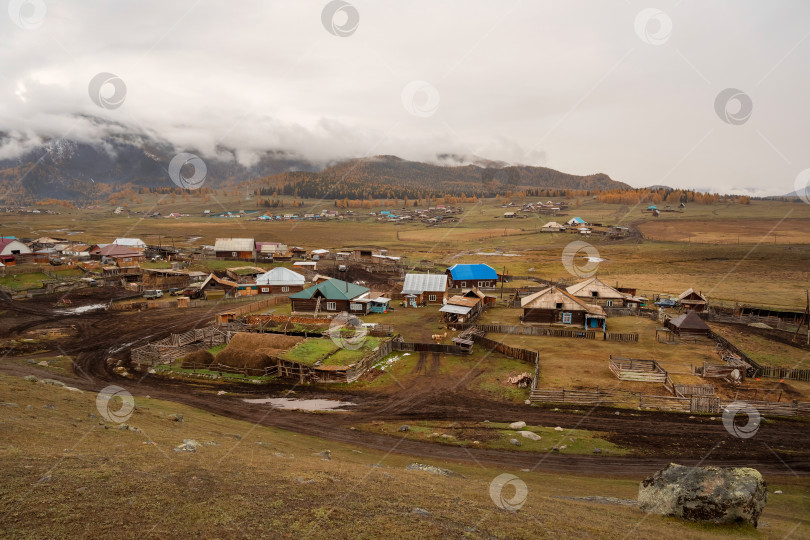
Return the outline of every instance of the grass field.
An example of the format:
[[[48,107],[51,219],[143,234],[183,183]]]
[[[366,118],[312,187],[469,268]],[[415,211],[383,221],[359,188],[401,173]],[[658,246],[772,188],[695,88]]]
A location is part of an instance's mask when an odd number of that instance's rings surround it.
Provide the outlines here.
[[[445,477],[403,469],[414,459],[391,452],[373,451],[237,421],[181,405],[137,396],[135,413],[126,423],[137,431],[119,429],[119,425],[103,421],[95,407],[95,393],[76,393],[0,374],[3,401],[18,405],[0,407],[0,535],[10,538],[39,536],[47,523],[47,536],[124,537],[250,537],[377,538],[384,536],[432,538],[461,537],[537,538],[542,537],[653,538],[663,540],[689,538],[807,538],[806,481],[791,477],[767,477],[769,491],[781,490],[783,494],[770,496],[758,529],[693,524],[643,514],[635,508],[605,505],[563,497],[607,496],[635,499],[641,478],[586,477],[579,475],[498,470],[483,466],[428,460],[431,465],[449,468],[463,476]],[[528,487],[528,496],[518,513],[498,509],[489,497],[489,485],[502,472],[516,474]],[[194,439],[202,445],[194,453],[173,451],[185,439]],[[183,414],[184,422],[169,421],[168,414]],[[331,460],[326,461],[316,454],[330,449]]]

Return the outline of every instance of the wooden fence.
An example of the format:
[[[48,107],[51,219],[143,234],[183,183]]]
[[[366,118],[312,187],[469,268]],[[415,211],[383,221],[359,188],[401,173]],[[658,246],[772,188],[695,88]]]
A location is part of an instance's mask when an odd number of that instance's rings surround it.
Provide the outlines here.
[[[617,357],[610,355],[609,369],[616,375],[618,379],[624,381],[665,383],[669,374],[654,360],[645,360]]]
[[[530,395],[530,400],[534,402],[569,403],[573,404],[596,405],[611,405],[619,403],[626,403],[635,400],[635,396],[630,392],[618,390],[601,390],[597,388],[596,390],[580,390],[548,388],[533,388]]]
[[[613,341],[626,342],[637,342],[639,337],[639,333],[620,333],[600,332],[588,330],[554,328],[538,326],[510,325],[487,324],[473,323],[450,324],[450,326],[457,330],[465,330],[471,328],[476,328],[484,332],[502,334],[511,334],[533,336],[566,337],[572,338],[595,339],[600,339]]]
[[[789,380],[810,381],[810,369],[795,369],[770,366],[761,366],[757,372],[759,376],[769,378],[775,378]]]
[[[606,332],[604,335],[604,340],[610,341],[627,342],[638,342],[639,337],[639,333],[616,333]]]
[[[224,343],[228,340],[227,334],[212,326],[191,330],[181,334],[172,334],[163,339],[131,350],[131,360],[140,367],[150,367],[171,362],[199,349],[206,349]]]
[[[456,355],[469,354],[470,352],[457,345],[451,345],[431,343],[407,342],[397,340],[393,340],[393,351],[400,351],[425,352],[430,352],[446,354],[452,354]]]
[[[488,349],[497,351],[507,356],[535,365],[539,365],[539,354],[537,351],[510,346],[500,342],[478,334],[472,334],[472,338],[474,342]]]
[[[674,386],[677,393],[686,396],[713,396],[715,393],[715,386],[710,384],[704,385],[675,384]]]

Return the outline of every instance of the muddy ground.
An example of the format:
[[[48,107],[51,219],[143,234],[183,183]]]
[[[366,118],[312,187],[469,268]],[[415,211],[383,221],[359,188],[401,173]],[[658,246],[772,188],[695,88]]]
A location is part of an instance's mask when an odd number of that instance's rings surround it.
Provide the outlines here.
[[[13,301],[6,297],[0,298],[0,339],[16,338],[48,328],[57,336],[43,342],[55,353],[74,357],[74,375],[57,376],[43,367],[0,359],[0,371],[9,374],[57,378],[84,390],[97,391],[114,382],[135,394],[179,402],[222,415],[336,441],[352,443],[377,450],[445,460],[484,463],[508,468],[641,477],[671,462],[753,466],[767,474],[810,475],[810,431],[806,419],[772,418],[761,426],[755,437],[743,440],[729,435],[718,418],[670,413],[583,407],[535,407],[494,401],[469,390],[469,380],[486,376],[484,368],[473,373],[462,384],[438,370],[439,358],[428,357],[424,364],[415,366],[420,376],[406,386],[390,385],[383,390],[333,391],[327,386],[294,386],[295,398],[333,398],[358,404],[347,413],[314,413],[278,410],[241,401],[246,393],[280,397],[293,386],[277,382],[258,391],[254,386],[189,382],[149,376],[134,380],[121,378],[111,371],[117,361],[128,359],[129,349],[169,335],[210,324],[215,308],[158,309],[135,312],[108,312],[103,310],[74,314],[54,306],[59,297],[43,297],[27,301]],[[514,422],[521,419],[532,425],[553,426],[608,432],[608,440],[635,450],[632,456],[542,454],[514,451],[463,448],[382,435],[349,429],[360,422],[381,421],[406,424],[417,420]],[[71,295],[72,306],[91,305],[116,296],[116,289],[98,288]],[[12,349],[5,356],[28,353]],[[217,396],[217,390],[227,390],[227,395]]]

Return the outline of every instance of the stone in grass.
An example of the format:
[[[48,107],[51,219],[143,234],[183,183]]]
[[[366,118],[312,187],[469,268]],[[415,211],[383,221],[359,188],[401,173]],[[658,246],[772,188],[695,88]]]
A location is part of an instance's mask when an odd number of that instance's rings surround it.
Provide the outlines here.
[[[519,422],[514,422],[509,425],[510,429],[517,430],[519,430],[525,428],[527,424],[523,421],[517,421]]]
[[[422,516],[429,516],[430,512],[426,510],[421,508],[416,507],[412,509],[412,513]]]
[[[200,445],[200,443],[192,439],[184,439],[183,443],[174,448],[174,451],[179,452],[196,452]]]
[[[60,381],[53,379],[42,379],[40,382],[43,384],[56,386],[61,387],[65,386],[65,384],[61,381]]]
[[[742,522],[748,523],[756,527],[767,500],[767,486],[760,473],[752,468],[731,468],[706,466],[700,467],[687,467],[672,463],[665,468],[657,472],[640,483],[638,500],[640,509],[649,513],[678,517],[690,521],[716,523],[716,524]]]
[[[406,432],[410,431],[410,429],[409,425],[403,425],[398,428],[398,432]]]
[[[541,436],[540,436],[533,432],[529,431],[519,431],[518,434],[519,434],[524,438],[529,439],[534,441],[538,441],[541,440]]]
[[[24,380],[30,382],[38,382],[39,380],[36,376],[32,375],[25,375],[27,376],[23,377]]]
[[[563,428],[559,426],[558,426],[554,428],[554,430],[559,432],[563,431]]]
[[[320,457],[323,458],[321,459],[326,461],[331,460],[331,451],[329,450],[324,450],[324,451],[312,454]]]
[[[183,422],[183,414],[175,413],[177,414],[168,414],[167,419],[177,422]]]
[[[426,472],[443,476],[464,476],[459,473],[457,473],[451,470],[438,467],[430,465],[419,463],[411,463],[404,468],[407,470],[413,470]]]
[[[517,439],[513,438],[509,441],[512,445],[516,446],[520,446],[523,444]]]

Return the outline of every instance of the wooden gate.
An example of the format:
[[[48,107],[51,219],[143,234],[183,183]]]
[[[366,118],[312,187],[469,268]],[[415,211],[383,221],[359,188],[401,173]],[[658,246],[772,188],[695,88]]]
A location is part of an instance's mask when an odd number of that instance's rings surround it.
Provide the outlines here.
[[[690,410],[694,413],[720,413],[720,398],[711,396],[692,395],[691,400],[691,405]]]

